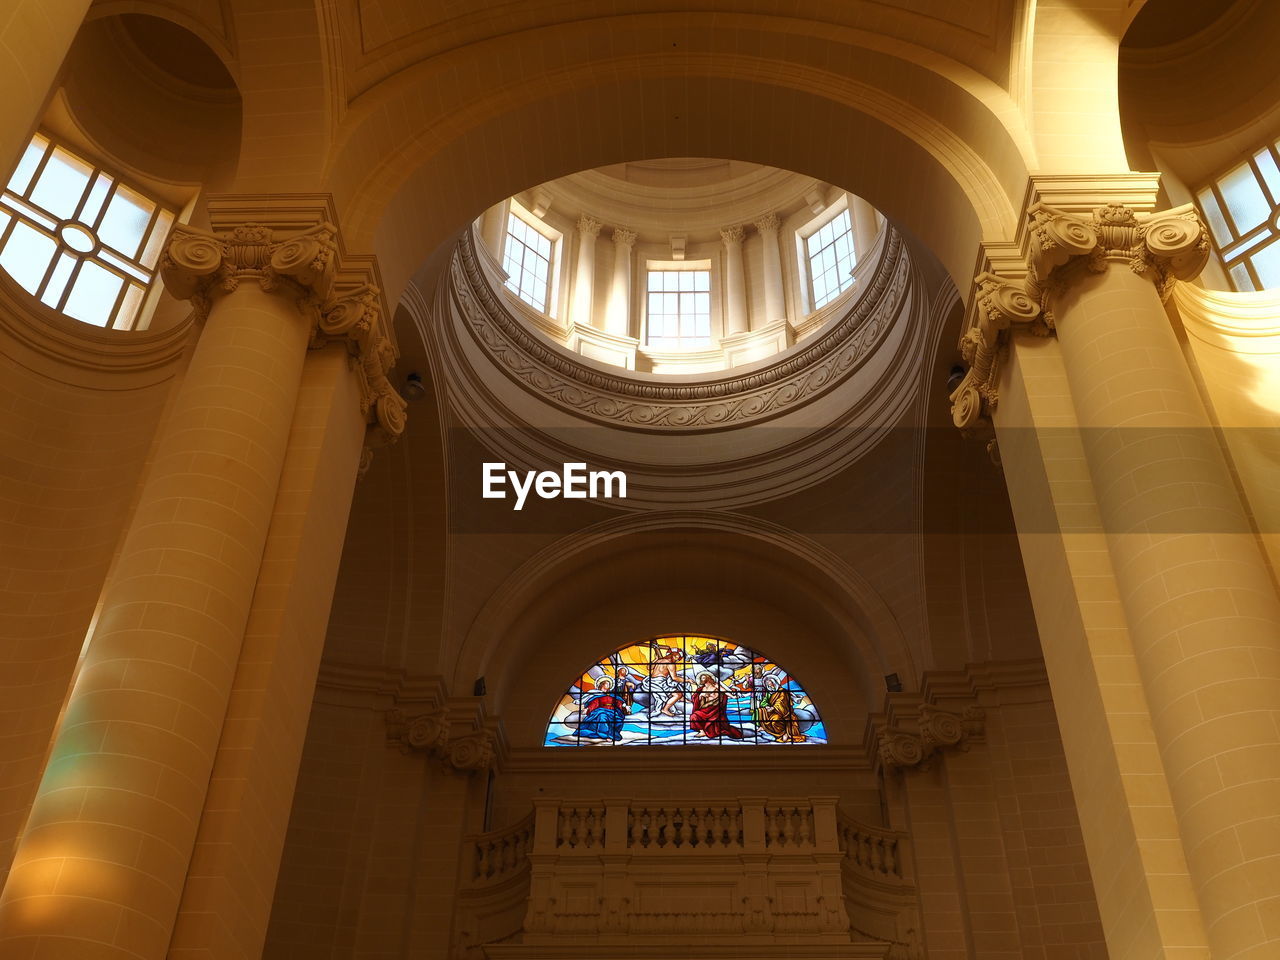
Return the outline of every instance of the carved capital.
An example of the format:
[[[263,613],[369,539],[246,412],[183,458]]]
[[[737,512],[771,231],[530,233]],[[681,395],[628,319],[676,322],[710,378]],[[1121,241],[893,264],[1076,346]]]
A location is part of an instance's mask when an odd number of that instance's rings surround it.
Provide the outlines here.
[[[720,231],[720,236],[726,245],[737,245],[742,243],[745,235],[744,228],[740,225],[732,225],[724,227]]]
[[[913,767],[924,761],[926,755],[921,738],[907,733],[891,733],[881,737],[878,744],[877,754],[881,765],[885,770]]]
[[[412,716],[399,709],[390,710],[386,715],[388,743],[397,744],[403,753],[422,753],[441,762],[447,769],[465,774],[486,770],[493,764],[496,753],[495,738],[489,730],[479,729],[456,736],[451,735],[452,719],[446,706],[438,706]]]
[[[577,229],[584,238],[595,239],[598,235],[602,227],[601,222],[589,216],[583,215],[576,222]]]
[[[612,234],[612,238],[614,243],[621,246],[630,246],[634,244],[638,237],[637,233],[632,229],[624,227],[615,227]]]
[[[312,340],[312,347],[320,347],[333,342],[345,343],[351,358],[352,367],[359,382],[361,412],[367,421],[366,451],[361,463],[361,473],[365,471],[371,461],[372,449],[393,443],[403,432],[406,425],[406,402],[386,376],[397,360],[397,352],[385,332],[380,291],[374,284],[365,283],[342,292],[329,299],[321,309]]]
[[[958,710],[942,708],[927,702],[913,703],[909,700],[892,704],[887,714],[872,717],[869,724],[869,743],[872,761],[883,771],[905,770],[928,764],[939,753],[952,748],[968,750],[968,740],[983,737],[985,712],[975,704],[970,704]]]
[[[1143,213],[1119,202],[1097,207],[1090,218],[1069,214],[1039,202],[1028,208],[1031,264],[1038,283],[1049,291],[1070,283],[1082,267],[1089,272],[1102,272],[1110,262],[1125,262],[1133,272],[1153,280],[1163,300],[1167,298],[1175,280],[1193,280],[1206,265],[1210,249],[1207,232],[1191,204],[1154,214]]]
[[[1048,327],[1042,316],[1041,305],[1022,285],[1004,280],[990,273],[984,273],[975,278],[974,306],[969,327],[962,336],[959,347],[968,367],[964,380],[950,396],[953,421],[961,430],[968,430],[991,418],[998,403],[998,380],[1001,361],[1007,350],[1007,332],[1014,324],[1026,324],[1036,333],[1048,333]]]
[[[175,297],[192,301],[198,315],[206,315],[213,296],[233,291],[245,280],[256,280],[264,290],[290,295],[296,299],[321,299],[327,296],[332,285],[336,266],[336,228],[327,221],[300,232],[283,234],[259,223],[245,222],[229,230],[213,233],[186,226],[176,228],[161,257],[160,270],[166,287]]]
[[[768,233],[777,233],[780,227],[780,220],[776,214],[771,213],[755,221],[754,224],[758,231],[763,234]]]

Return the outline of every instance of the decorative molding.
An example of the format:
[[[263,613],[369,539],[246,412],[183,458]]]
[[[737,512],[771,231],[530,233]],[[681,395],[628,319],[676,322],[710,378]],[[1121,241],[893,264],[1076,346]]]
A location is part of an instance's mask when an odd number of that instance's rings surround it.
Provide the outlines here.
[[[420,753],[438,761],[449,771],[462,774],[486,771],[497,763],[502,741],[495,724],[486,724],[483,709],[474,698],[443,699],[443,686],[439,684],[433,702],[410,707],[398,705],[385,712],[387,743],[397,745],[404,754]]]
[[[615,244],[623,246],[630,246],[634,244],[638,237],[637,232],[629,228],[620,226],[614,228],[612,234],[612,239]]]
[[[741,244],[744,238],[745,234],[744,228],[740,225],[733,225],[722,228],[719,232],[721,237],[726,245],[737,245]]]
[[[959,349],[969,369],[959,387],[950,395],[953,423],[966,432],[986,430],[997,408],[999,371],[1008,349],[1009,331],[1017,325],[1044,337],[1055,330],[1053,299],[1089,273],[1102,273],[1113,263],[1124,263],[1136,274],[1151,279],[1162,300],[1167,300],[1177,280],[1192,281],[1206,265],[1210,250],[1208,235],[1191,204],[1152,214],[1141,200],[1142,188],[1126,180],[1100,193],[1108,201],[1083,214],[1078,194],[1085,186],[1074,181],[1053,184],[1063,207],[1040,200],[1045,184],[1033,180],[1020,242],[985,248],[982,262],[991,267],[977,273]],[[1124,200],[1107,197],[1118,192]]]
[[[890,230],[881,258],[857,302],[826,333],[816,335],[797,353],[750,373],[695,383],[671,384],[615,375],[587,367],[530,332],[495,293],[481,266],[470,230],[463,237],[451,265],[450,299],[475,339],[501,369],[528,390],[585,419],[640,430],[700,430],[760,422],[787,413],[822,394],[851,375],[877,348],[907,305],[911,266],[900,237]]]
[[[780,228],[780,218],[775,214],[771,213],[753,222],[760,233],[776,233]]]
[[[576,226],[578,231],[583,238],[590,239],[595,239],[598,235],[603,225],[601,222],[587,215],[582,215],[576,222]]]
[[[363,474],[371,460],[373,449],[393,442],[405,429],[406,403],[386,376],[399,356],[384,319],[385,308],[372,258],[342,256],[337,229],[327,218],[314,222],[317,215],[332,214],[332,207],[322,198],[302,198],[287,205],[255,204],[253,198],[222,198],[210,203],[213,222],[225,228],[208,232],[184,225],[176,229],[162,256],[159,270],[169,291],[177,298],[191,300],[197,322],[205,320],[215,298],[235,290],[242,281],[255,281],[265,290],[294,298],[311,324],[310,348],[319,348],[335,342],[346,345],[360,390],[360,408],[368,426],[360,470]],[[231,218],[250,210],[273,218],[265,222],[253,220],[229,224]],[[289,230],[310,216],[313,222],[299,230]]]

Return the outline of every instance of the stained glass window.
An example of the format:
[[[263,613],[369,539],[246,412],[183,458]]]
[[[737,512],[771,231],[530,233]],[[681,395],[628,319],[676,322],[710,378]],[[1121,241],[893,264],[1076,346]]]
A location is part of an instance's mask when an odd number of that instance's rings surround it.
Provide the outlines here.
[[[798,681],[779,665],[752,650],[723,639],[698,636],[672,636],[653,639],[623,647],[590,667],[571,685],[551,714],[544,742],[546,746],[708,744],[826,744],[828,735],[817,709]]]
[[[1251,159],[1235,167],[1198,193],[1197,200],[1235,289],[1243,292],[1280,287],[1280,141],[1263,147],[1255,152]]]
[[[75,319],[97,326],[128,329],[136,327],[145,297],[153,282],[156,263],[175,218],[174,213],[109,173],[42,134],[34,136],[0,197],[0,265],[20,286],[47,305]]]

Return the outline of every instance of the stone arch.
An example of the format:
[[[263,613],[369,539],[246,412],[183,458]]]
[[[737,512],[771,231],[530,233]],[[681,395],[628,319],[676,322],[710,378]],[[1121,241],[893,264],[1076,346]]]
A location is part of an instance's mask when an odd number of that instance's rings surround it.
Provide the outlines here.
[[[872,43],[859,32],[794,19],[691,14],[676,31],[665,16],[608,17],[504,36],[465,48],[471,66],[463,79],[453,58],[444,55],[404,69],[353,101],[327,175],[346,224],[350,247],[377,251],[390,295],[397,296],[410,274],[480,209],[527,186],[588,167],[627,160],[683,155],[728,156],[790,169],[857,191],[929,247],[966,291],[977,241],[1011,237],[1031,155],[1019,114],[1006,94],[989,80],[918,48]],[[632,50],[620,52],[614,39],[624,34]]]
[[[856,681],[855,696],[843,698],[849,723],[879,700],[884,674],[897,672],[907,685],[918,679],[927,654],[911,643],[883,599],[853,567],[817,543],[767,522],[731,513],[690,512],[677,514],[654,513],[608,520],[548,546],[512,573],[468,626],[455,656],[452,688],[467,689],[483,675],[495,710],[506,716],[509,700],[515,712],[512,728],[525,729],[542,701],[523,703],[516,682],[536,657],[535,648],[557,625],[557,666],[599,656],[601,631],[628,631],[619,637],[681,633],[729,637],[782,658],[808,678],[821,675],[817,655],[829,656],[840,674]],[[811,630],[815,641],[788,654],[767,631],[784,628],[793,631]],[[683,592],[670,582],[686,568],[709,571],[702,582]],[[657,556],[669,567],[650,584],[631,577]],[[615,585],[613,595],[603,601],[592,577],[605,569]],[[559,695],[563,678],[552,668],[540,682],[547,696]],[[822,680],[808,680],[814,697],[825,699]],[[715,554],[716,566],[708,568],[703,554]]]

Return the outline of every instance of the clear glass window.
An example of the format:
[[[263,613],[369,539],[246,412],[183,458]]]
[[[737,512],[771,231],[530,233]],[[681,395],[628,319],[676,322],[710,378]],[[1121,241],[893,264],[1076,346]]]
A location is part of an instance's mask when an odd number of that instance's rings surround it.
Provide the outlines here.
[[[711,347],[710,270],[649,270],[647,282],[647,346],[662,350],[706,349]]]
[[[856,261],[854,250],[852,226],[849,212],[847,207],[804,241],[807,259],[813,309],[817,309],[832,301],[853,284],[852,270]]]
[[[548,297],[550,288],[552,241],[512,212],[508,218],[507,235],[503,253],[503,266],[508,276],[506,286],[519,298],[541,312],[548,312]]]
[[[175,213],[44,134],[34,136],[0,196],[0,265],[21,287],[47,305],[75,319],[100,327],[131,329],[137,324],[139,311],[154,280],[156,264],[175,219]]]
[[[1249,160],[1231,169],[1197,194],[1198,204],[1235,289],[1243,292],[1280,287],[1280,141],[1257,151]]]

